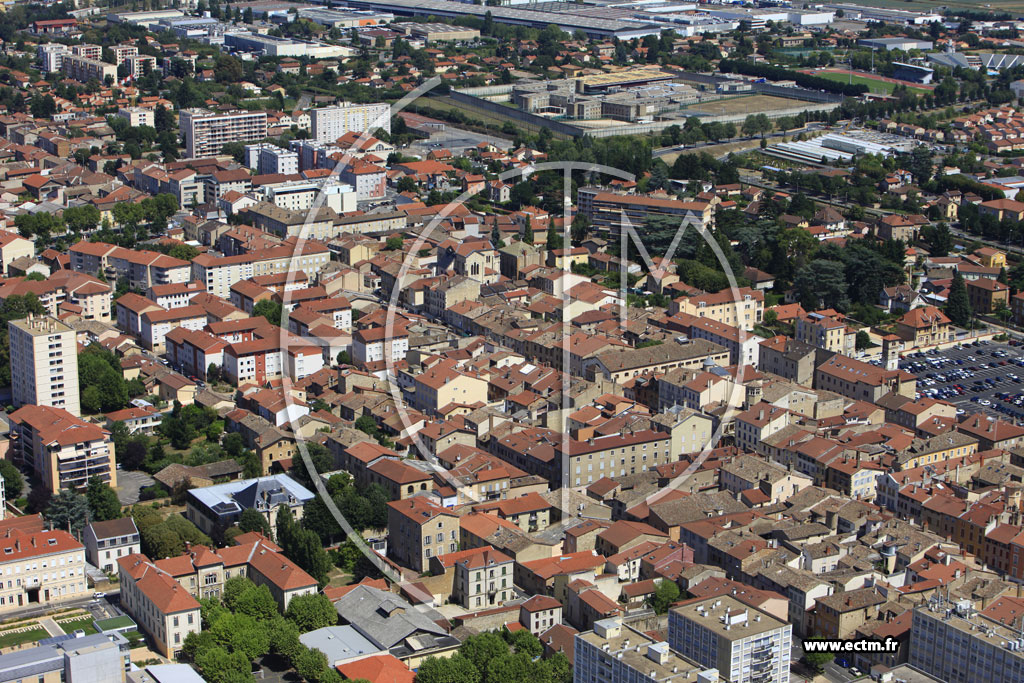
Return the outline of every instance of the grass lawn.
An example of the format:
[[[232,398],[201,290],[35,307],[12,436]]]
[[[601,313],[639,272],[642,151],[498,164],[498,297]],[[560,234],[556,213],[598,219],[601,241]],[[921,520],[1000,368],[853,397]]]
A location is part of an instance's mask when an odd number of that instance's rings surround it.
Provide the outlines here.
[[[61,629],[66,633],[70,634],[77,630],[83,630],[87,636],[98,632],[93,624],[93,620],[91,616],[87,616],[79,619],[57,622]]]
[[[47,631],[41,627],[36,627],[24,631],[4,634],[0,634],[0,648],[6,648],[31,642],[35,642],[48,637]]]
[[[119,616],[102,620],[98,622],[99,628],[106,630],[122,628],[129,626],[133,626],[135,623],[129,616]]]
[[[870,93],[891,94],[897,84],[854,74],[852,77],[852,84],[862,84],[868,87]],[[833,81],[843,83],[851,83],[851,77],[849,73],[822,72],[813,73],[813,75]],[[931,92],[926,89],[908,86],[908,91],[920,94]]]

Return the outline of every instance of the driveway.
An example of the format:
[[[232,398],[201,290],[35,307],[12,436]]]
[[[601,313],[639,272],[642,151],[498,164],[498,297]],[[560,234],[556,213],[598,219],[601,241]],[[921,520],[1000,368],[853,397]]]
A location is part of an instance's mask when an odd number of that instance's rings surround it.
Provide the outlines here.
[[[269,655],[254,662],[253,667],[253,679],[259,681],[266,681],[274,683],[299,683],[303,680],[283,657],[276,655]]]
[[[122,505],[131,505],[138,502],[140,489],[146,487],[153,485],[156,481],[149,475],[140,471],[128,471],[120,470],[117,474],[118,485],[117,488],[117,493],[119,501]]]

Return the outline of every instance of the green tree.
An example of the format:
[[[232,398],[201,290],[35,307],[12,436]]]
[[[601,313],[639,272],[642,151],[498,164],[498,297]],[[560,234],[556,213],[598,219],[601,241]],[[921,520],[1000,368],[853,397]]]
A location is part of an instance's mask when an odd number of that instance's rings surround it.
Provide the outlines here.
[[[570,233],[571,239],[574,244],[578,244],[586,239],[590,228],[590,220],[583,214],[579,212],[573,217],[570,228]]]
[[[276,536],[278,545],[282,548],[284,554],[315,578],[324,586],[327,582],[327,577],[332,565],[330,557],[323,547],[317,534],[310,530],[302,528],[295,522],[290,509],[283,505],[278,510]]]
[[[78,357],[81,408],[87,413],[108,412],[123,408],[128,404],[129,396],[127,383],[124,379],[119,363],[114,355],[96,343],[89,345]]]
[[[44,513],[44,517],[49,521],[53,528],[65,530],[77,536],[90,520],[90,508],[86,497],[69,489],[62,489],[58,494],[52,497]]]
[[[486,671],[489,662],[510,652],[508,645],[496,632],[485,632],[466,639],[460,648],[459,653],[470,661],[478,671]]]
[[[534,233],[532,227],[531,220],[531,216],[527,215],[525,219],[525,223],[523,237],[523,241],[528,244],[532,245],[534,241]]]
[[[651,607],[659,614],[665,614],[673,603],[680,599],[680,591],[678,585],[673,581],[664,578],[659,584],[650,600]]]
[[[337,624],[337,613],[334,606],[324,594],[313,594],[295,597],[291,600],[285,613],[285,618],[294,623],[302,633]]]
[[[421,663],[417,671],[415,679],[416,683],[482,683],[482,677],[479,669],[460,652],[449,658],[429,657]]]
[[[561,234],[559,234],[554,225],[554,221],[550,221],[546,239],[546,248],[549,250],[561,249],[563,245],[563,238]]]
[[[307,681],[319,681],[328,667],[328,663],[325,655],[318,650],[307,648],[303,648],[292,662],[300,676]]]
[[[857,349],[860,350],[871,346],[871,339],[869,334],[865,330],[861,330],[856,333],[855,344]]]
[[[973,314],[970,304],[964,279],[960,271],[956,270],[951,284],[945,311],[953,324],[959,327],[969,327]]]
[[[823,670],[825,664],[831,662],[834,658],[834,654],[829,652],[810,652],[805,649],[803,657],[804,662],[815,671],[819,672]],[[814,637],[807,640],[823,640],[819,637]]]
[[[282,315],[282,304],[274,300],[266,299],[256,303],[253,309],[253,317],[262,316],[273,325],[280,326]]]
[[[0,461],[0,475],[3,479],[5,495],[8,500],[13,500],[18,498],[23,490],[24,486],[24,478],[20,471],[8,460],[4,459]]]
[[[195,663],[202,672],[203,680],[209,683],[235,683],[252,680],[250,661],[243,652],[231,652],[220,646],[203,648],[196,654]]]
[[[98,227],[101,221],[101,216],[97,207],[91,204],[86,204],[79,207],[71,207],[64,210],[63,217],[68,229],[76,233],[93,231]]]
[[[242,532],[257,532],[262,534],[269,539],[271,536],[271,531],[269,522],[260,512],[252,508],[247,508],[240,515],[238,524],[239,528]]]
[[[815,259],[799,270],[793,282],[793,286],[802,305],[808,310],[815,310],[823,308],[833,308],[840,311],[848,310],[850,302],[843,263],[824,259]]]
[[[122,516],[122,508],[115,491],[98,477],[94,475],[88,481],[86,496],[93,520],[102,521],[117,519]]]

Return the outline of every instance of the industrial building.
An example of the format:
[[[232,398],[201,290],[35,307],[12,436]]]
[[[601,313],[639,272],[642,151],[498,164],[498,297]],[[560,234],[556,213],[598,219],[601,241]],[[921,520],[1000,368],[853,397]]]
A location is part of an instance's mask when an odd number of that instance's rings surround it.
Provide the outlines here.
[[[633,20],[597,18],[585,14],[586,10],[570,5],[563,11],[543,11],[504,6],[490,6],[469,4],[450,0],[350,0],[350,6],[378,11],[389,11],[401,16],[428,15],[443,17],[474,16],[481,18],[490,13],[494,22],[532,27],[541,29],[553,24],[567,32],[581,31],[591,38],[617,38],[621,40],[629,40],[650,35],[660,35],[662,28],[659,24]]]
[[[932,50],[934,43],[930,41],[899,37],[892,38],[869,38],[859,39],[857,42],[859,46],[875,49],[886,50],[899,50],[903,51],[918,50]]]
[[[395,20],[394,14],[387,12],[379,12],[335,9],[313,8],[300,8],[297,13],[299,17],[322,25],[329,28],[342,28],[346,29],[390,23]]]
[[[909,153],[917,143],[906,138],[867,130],[857,130],[844,133],[832,133],[810,140],[781,143],[769,147],[764,151],[770,155],[790,160],[808,163],[830,163],[835,161],[848,162],[858,155],[877,154],[887,157],[900,153]]]
[[[253,33],[225,33],[224,38],[224,45],[238,51],[253,53],[271,57],[309,57],[319,59],[346,56],[351,53],[351,48],[312,41],[305,41]]]

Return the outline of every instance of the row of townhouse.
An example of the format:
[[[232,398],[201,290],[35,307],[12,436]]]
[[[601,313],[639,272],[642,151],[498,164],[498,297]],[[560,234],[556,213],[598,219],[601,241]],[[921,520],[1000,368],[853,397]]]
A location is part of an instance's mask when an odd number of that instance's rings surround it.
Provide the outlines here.
[[[281,553],[280,547],[258,534],[246,534],[236,539],[236,545],[218,549],[196,546],[175,557],[154,561],[142,554],[131,554],[118,560],[122,607],[154,641],[158,652],[166,657],[175,658],[180,652],[189,633],[199,633],[202,629],[199,598],[215,598],[222,594],[227,581],[234,577],[247,577],[255,583],[268,588],[282,614],[292,599],[299,596],[315,594],[319,589],[318,582]]]
[[[83,241],[69,247],[71,268],[75,271],[92,275],[102,274],[109,280],[127,279],[131,287],[146,290],[153,286],[187,282],[191,279],[192,265],[188,262],[158,252],[128,249],[107,243]]]

